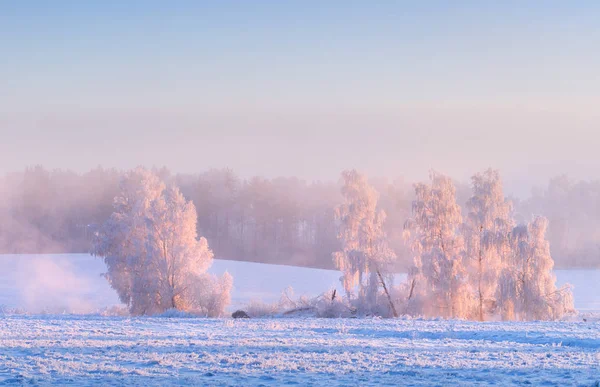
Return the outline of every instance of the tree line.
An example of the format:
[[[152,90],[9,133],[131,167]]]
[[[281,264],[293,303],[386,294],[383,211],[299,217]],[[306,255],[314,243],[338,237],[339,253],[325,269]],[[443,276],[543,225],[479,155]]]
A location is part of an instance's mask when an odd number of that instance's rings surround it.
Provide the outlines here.
[[[339,249],[328,258],[340,272],[345,295],[336,298],[336,292],[304,305],[299,310],[315,310],[317,315],[330,317],[369,316],[397,317],[401,315],[488,320],[555,320],[575,311],[569,284],[557,289],[554,265],[546,235],[548,223],[542,216],[520,225],[515,218],[512,202],[504,196],[499,172],[490,169],[472,176],[472,190],[464,210],[458,205],[455,185],[450,177],[431,171],[429,183],[415,184],[411,215],[402,227],[403,239],[412,256],[412,263],[405,281],[399,284],[393,283],[399,257],[391,247],[386,228],[387,214],[379,205],[380,193],[355,169],[342,172],[341,199],[334,209],[334,222]],[[133,315],[148,315],[162,313],[171,309],[207,316],[222,316],[229,302],[233,279],[226,273],[220,278],[205,273],[213,260],[213,253],[206,238],[198,235],[197,210],[192,201],[186,199],[175,183],[165,184],[156,172],[138,168],[124,174],[113,202],[111,215],[94,234],[93,254],[102,258],[107,266],[106,278]]]
[[[229,169],[209,170],[199,174],[174,174],[163,168],[153,170],[164,183],[177,185],[186,199],[194,202],[198,217],[198,232],[207,238],[217,258],[329,268],[334,267],[330,257],[332,252],[339,251],[341,246],[336,234],[335,208],[342,198],[340,190],[342,182],[308,182],[294,178],[241,178]],[[98,168],[82,174],[66,170],[50,170],[37,166],[0,177],[0,253],[41,253],[88,252],[95,231],[111,215],[113,200],[119,190],[119,183],[126,172],[113,169]],[[521,200],[512,197],[514,218],[522,223],[532,220],[536,214],[548,218],[548,237],[552,253],[558,267],[600,267],[600,181],[574,181],[563,175],[551,180],[546,188],[534,190],[529,198]],[[388,214],[384,224],[389,246],[399,258],[395,263],[399,270],[406,271],[411,265],[411,255],[403,239],[403,225],[411,215],[415,192],[411,183],[402,180],[370,179],[369,183],[379,192],[378,207]],[[457,199],[464,217],[470,195],[469,184],[454,181]]]
[[[449,177],[432,171],[429,183],[416,183],[412,214],[405,224],[405,239],[411,248],[413,261],[406,280],[398,286],[394,286],[394,262],[399,258],[389,246],[384,227],[386,213],[377,206],[378,194],[364,176],[353,170],[342,173],[344,202],[337,207],[336,216],[340,223],[338,236],[343,249],[333,254],[335,265],[343,273],[342,280],[347,300],[357,313],[393,316],[403,315],[470,319],[482,321],[493,319],[512,320],[551,320],[560,318],[574,311],[572,294],[569,284],[557,289],[553,270],[554,264],[546,238],[547,220],[539,216],[527,223],[517,224],[511,202],[505,198],[499,173],[490,169],[472,176],[472,192],[463,211],[457,201],[455,185]]]

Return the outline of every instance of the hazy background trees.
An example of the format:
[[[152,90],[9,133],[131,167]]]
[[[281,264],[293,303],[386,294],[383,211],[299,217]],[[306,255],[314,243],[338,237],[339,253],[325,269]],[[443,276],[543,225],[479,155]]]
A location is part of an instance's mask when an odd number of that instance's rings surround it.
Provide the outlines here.
[[[57,170],[49,171],[37,165],[22,172],[9,174],[0,179],[0,253],[44,253],[85,252],[89,251],[92,237],[97,225],[105,221],[111,215],[113,199],[117,195],[119,182],[122,172],[98,168],[84,174],[77,174],[71,171]]]
[[[199,174],[174,174],[164,168],[154,170],[163,182],[177,185],[186,199],[193,201],[197,208],[199,233],[206,237],[217,258],[332,268],[331,253],[342,249],[336,231],[335,208],[342,202],[341,181],[323,182],[308,182],[295,178],[268,178],[254,177],[242,178],[229,169],[209,170]],[[81,174],[63,170],[48,170],[38,166],[0,177],[0,253],[53,253],[89,251],[94,233],[112,212],[113,198],[117,195],[122,171],[100,168]],[[511,198],[516,223],[530,222],[537,214],[548,218],[548,238],[552,255],[558,267],[600,267],[600,181],[574,181],[563,175],[551,180],[547,187],[534,189],[528,198]],[[411,206],[415,196],[412,183],[398,179],[369,178],[368,182],[379,193],[378,208],[387,214],[384,229],[390,247],[398,257],[397,266],[405,272],[412,263],[411,255],[402,237],[404,223],[411,215]],[[466,223],[470,211],[466,203],[472,197],[470,184],[453,181],[456,187],[456,199]]]
[[[600,266],[600,180],[588,181],[576,181],[564,175],[551,179],[546,187],[534,189],[530,198],[517,202],[516,209],[521,219],[528,220],[532,215],[542,215],[548,219],[548,237],[552,254],[559,267],[571,266],[576,267],[583,267]]]

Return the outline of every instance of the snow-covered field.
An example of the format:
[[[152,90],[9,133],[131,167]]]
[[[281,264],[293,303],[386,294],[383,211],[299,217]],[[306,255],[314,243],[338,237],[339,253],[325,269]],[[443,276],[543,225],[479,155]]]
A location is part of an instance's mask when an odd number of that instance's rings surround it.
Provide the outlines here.
[[[0,385],[232,385],[236,386],[257,385],[421,385],[425,386],[472,385],[598,386],[600,382],[600,316],[592,310],[600,310],[600,271],[557,271],[558,283],[571,282],[575,287],[575,305],[584,313],[569,322],[483,323],[438,320],[370,319],[313,319],[287,318],[248,320],[159,317],[147,318],[105,317],[94,313],[119,303],[117,297],[100,275],[104,270],[103,262],[87,255],[0,256],[0,303],[5,310],[18,309],[29,314],[0,313]],[[316,295],[339,284],[339,272],[228,261],[215,261],[211,270],[214,274],[229,271],[234,276],[233,309],[253,299],[276,301],[285,287],[292,286],[297,294]]]
[[[251,320],[174,318],[122,318],[91,316],[10,316],[0,318],[0,384],[31,385],[131,385],[159,386],[174,385],[300,385],[304,386],[413,385],[433,386],[470,385],[597,386],[600,379],[600,323],[483,323],[443,321],[360,319],[338,320],[314,319],[273,319]]]

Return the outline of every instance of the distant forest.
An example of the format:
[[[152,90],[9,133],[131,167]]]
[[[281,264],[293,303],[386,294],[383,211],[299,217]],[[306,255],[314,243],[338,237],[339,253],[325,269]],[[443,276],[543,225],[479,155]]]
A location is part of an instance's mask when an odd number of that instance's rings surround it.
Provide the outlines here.
[[[229,169],[209,170],[199,174],[173,174],[163,167],[154,170],[166,184],[177,184],[186,199],[194,201],[198,214],[198,233],[207,239],[217,258],[333,269],[332,252],[340,250],[334,211],[341,201],[341,182],[308,182],[292,177],[267,179],[261,177],[241,178]],[[118,170],[98,168],[83,174],[62,170],[49,171],[38,165],[0,178],[0,254],[34,253],[89,253],[96,230],[112,214],[112,204],[124,172]],[[548,234],[552,255],[558,268],[579,267],[600,267],[600,181],[572,181],[565,175],[550,180],[546,187],[535,189],[528,199],[511,198],[515,218],[524,222],[531,220],[534,215],[543,215],[550,221]],[[405,221],[411,217],[414,192],[412,183],[403,180],[373,179],[369,182],[379,193],[379,207],[386,212],[385,230],[391,247],[399,258],[399,270],[404,270],[413,262],[403,237]],[[458,203],[463,207],[472,193],[469,182],[456,182]]]

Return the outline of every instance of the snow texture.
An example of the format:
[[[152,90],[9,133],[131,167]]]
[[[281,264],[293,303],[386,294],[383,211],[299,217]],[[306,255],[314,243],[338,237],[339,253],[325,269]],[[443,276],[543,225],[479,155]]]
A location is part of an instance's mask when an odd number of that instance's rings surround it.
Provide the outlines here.
[[[596,386],[600,378],[600,315],[588,310],[599,309],[597,289],[600,271],[557,271],[558,283],[573,282],[576,307],[584,312],[569,322],[478,322],[406,319],[257,319],[245,320],[188,318],[185,313],[175,312],[152,318],[107,317],[99,315],[12,314],[11,309],[34,313],[89,313],[119,304],[116,294],[100,275],[106,269],[102,260],[86,255],[13,256],[0,256],[0,303],[10,313],[0,313],[0,385],[134,385],[157,386],[182,385],[308,385],[424,385],[499,385]],[[316,295],[335,286],[340,292],[339,272],[282,266],[215,260],[210,272],[219,275],[227,270],[234,277],[233,308],[253,300],[276,301],[285,287],[291,285],[297,294]]]
[[[7,316],[0,319],[0,384],[15,385],[209,385],[314,385],[421,385],[425,386],[474,385],[594,386],[600,378],[600,322],[571,322],[485,323],[435,320],[371,319],[270,319],[248,320],[182,318],[125,318],[90,316],[48,316]]]

